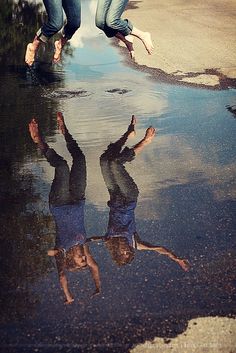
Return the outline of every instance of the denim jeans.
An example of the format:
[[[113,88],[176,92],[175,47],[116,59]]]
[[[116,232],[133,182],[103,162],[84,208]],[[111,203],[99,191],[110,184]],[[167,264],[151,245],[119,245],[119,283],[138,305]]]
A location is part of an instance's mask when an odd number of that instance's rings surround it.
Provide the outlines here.
[[[63,30],[63,36],[69,40],[80,26],[81,22],[81,0],[43,0],[44,5],[46,9],[48,17],[48,21],[38,30],[37,35],[41,41],[45,42],[56,33],[61,30],[64,24],[63,15],[63,9],[66,15],[66,24]]]
[[[72,166],[70,171],[68,164],[63,158],[63,157],[57,154],[54,149],[48,148],[44,153],[45,156],[50,165],[55,168],[55,173],[50,192],[49,197],[49,204],[53,206],[59,206],[72,204],[76,204],[81,200],[85,199],[86,179],[86,164],[85,157],[83,153],[79,147],[76,142],[68,132],[66,132],[65,137],[68,150],[72,157]]]
[[[107,37],[114,37],[118,32],[125,36],[126,36],[132,32],[133,26],[129,20],[125,19],[125,20],[121,19],[121,16],[124,11],[127,4],[129,0],[98,0],[95,21],[97,27],[104,31]]]
[[[110,144],[105,152],[101,155],[100,160],[100,164],[102,175],[109,193],[110,197],[110,202],[120,202],[126,204],[132,202],[137,202],[139,192],[136,184],[132,178],[126,170],[124,164],[131,161],[135,158],[135,154],[133,149],[126,147],[121,151],[122,147],[118,141],[115,143]]]

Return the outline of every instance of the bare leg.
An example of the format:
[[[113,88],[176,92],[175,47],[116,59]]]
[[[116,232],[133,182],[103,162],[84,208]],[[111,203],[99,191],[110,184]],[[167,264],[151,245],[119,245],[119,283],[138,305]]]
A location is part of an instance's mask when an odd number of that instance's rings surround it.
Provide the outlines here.
[[[133,137],[136,135],[135,126],[137,122],[137,120],[135,116],[133,115],[132,114],[130,125],[129,125],[127,130],[128,136],[128,138]]]
[[[137,154],[141,152],[146,145],[151,143],[155,135],[156,130],[151,125],[146,131],[144,138],[133,147],[135,154]]]
[[[133,136],[136,134],[135,129],[136,119],[134,115],[132,115],[131,121],[126,131],[116,142],[112,143],[108,146],[106,151],[101,155],[100,160],[104,162],[105,161],[107,162],[112,160],[116,157],[119,156],[122,148],[125,144],[128,138]]]
[[[55,48],[53,60],[53,63],[58,63],[61,59],[61,55],[62,49],[66,43],[67,41],[68,40],[64,37],[60,38],[59,40],[55,41],[55,45],[54,43]]]
[[[44,141],[42,137],[42,136],[39,131],[38,124],[35,118],[33,118],[29,124],[29,130],[32,140],[37,144],[41,151],[43,151],[47,150],[48,146]]]
[[[130,54],[131,59],[134,59],[135,57],[135,55],[133,45],[133,37],[131,35],[125,36],[124,37],[121,33],[117,33],[116,36],[119,39],[125,44]]]
[[[58,127],[60,131],[64,136],[66,132],[67,131],[68,131],[66,126],[65,123],[63,115],[61,112],[57,112],[57,119]]]
[[[149,54],[151,55],[153,51],[154,47],[152,41],[151,36],[149,32],[144,32],[134,27],[131,33],[134,36],[140,39],[143,43],[148,53]]]
[[[30,42],[27,46],[25,56],[25,61],[30,67],[34,63],[35,57],[37,51],[39,46],[40,46],[41,42],[36,36],[31,44]]]
[[[116,144],[120,144],[122,146],[124,145],[128,138],[134,137],[136,134],[135,129],[135,125],[137,121],[136,117],[133,114],[131,120],[131,121],[127,129],[127,130],[123,135],[116,143]]]

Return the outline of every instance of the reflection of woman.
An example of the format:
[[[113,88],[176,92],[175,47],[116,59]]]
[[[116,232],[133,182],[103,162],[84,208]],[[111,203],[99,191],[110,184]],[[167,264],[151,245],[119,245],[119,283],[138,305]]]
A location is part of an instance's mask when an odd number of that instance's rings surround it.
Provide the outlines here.
[[[150,34],[149,32],[144,32],[134,27],[132,23],[128,19],[122,20],[121,16],[124,11],[127,4],[129,0],[98,0],[95,22],[97,27],[104,31],[107,37],[116,37],[120,39],[124,42],[128,49],[132,58],[134,57],[133,40],[133,36],[134,36],[140,39],[144,45],[148,53],[151,54],[153,50],[153,46]]]
[[[67,148],[71,155],[73,160],[72,166],[70,172],[67,162],[44,142],[39,131],[37,122],[33,119],[29,125],[30,134],[33,140],[37,144],[51,166],[55,167],[55,174],[49,197],[49,203],[50,209],[56,224],[56,234],[55,249],[47,251],[49,256],[55,256],[60,282],[65,295],[67,304],[71,303],[74,299],[68,287],[65,270],[74,271],[89,267],[96,286],[95,294],[100,293],[100,283],[98,266],[92,256],[86,243],[86,233],[84,225],[84,211],[85,199],[86,177],[86,164],[84,155],[79,147],[68,131],[61,113],[57,113],[57,118],[60,129],[65,138]]]
[[[80,26],[81,20],[81,0],[43,0],[47,13],[48,17],[48,21],[39,29],[32,43],[28,43],[25,56],[25,62],[30,66],[33,64],[37,50],[42,42],[46,43],[52,36],[62,29],[64,24],[63,17],[63,9],[66,15],[66,25],[64,26],[62,36],[59,40],[55,41],[55,49],[53,61],[56,63],[60,61],[62,48],[65,44],[73,35]]]
[[[119,265],[124,265],[131,262],[134,258],[135,250],[152,250],[167,256],[181,266],[183,270],[188,270],[188,262],[180,258],[164,247],[152,245],[146,242],[141,241],[136,231],[135,216],[134,212],[137,204],[138,192],[137,186],[125,169],[124,164],[128,161],[133,160],[137,154],[141,152],[145,146],[153,140],[155,134],[155,130],[152,126],[147,129],[144,138],[131,149],[125,147],[122,151],[122,148],[128,138],[134,134],[134,127],[136,120],[133,116],[130,124],[126,132],[117,142],[110,144],[100,159],[102,174],[110,195],[110,199],[108,205],[110,209],[108,227],[105,237],[92,237],[91,240],[99,240],[103,239],[114,261]]]

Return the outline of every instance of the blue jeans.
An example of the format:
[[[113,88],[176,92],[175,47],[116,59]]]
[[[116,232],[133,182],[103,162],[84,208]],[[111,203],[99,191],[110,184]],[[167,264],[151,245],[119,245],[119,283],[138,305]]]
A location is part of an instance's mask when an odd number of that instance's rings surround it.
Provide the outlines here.
[[[48,39],[61,30],[64,24],[63,17],[63,9],[66,15],[66,24],[63,30],[63,36],[69,40],[80,26],[81,22],[81,0],[43,0],[44,5],[46,9],[48,17],[48,21],[38,30],[37,35],[40,40],[46,43]]]
[[[58,206],[70,204],[75,204],[80,202],[78,201],[85,199],[86,179],[86,162],[85,157],[83,153],[79,147],[77,143],[67,131],[65,137],[67,148],[72,157],[72,166],[70,171],[68,164],[63,158],[63,157],[56,153],[54,149],[48,148],[44,151],[44,155],[51,166],[55,168],[55,173],[50,192],[49,197],[49,204],[53,206]]]
[[[139,192],[138,188],[136,184],[132,178],[126,170],[124,166],[125,162],[131,162],[135,157],[135,153],[133,149],[126,147],[122,150],[122,145],[119,140],[116,142],[110,144],[105,152],[101,155],[100,160],[100,165],[103,177],[110,196],[110,202],[117,202],[125,204],[132,202],[137,202]]]
[[[123,13],[128,2],[128,0],[98,0],[95,21],[97,27],[104,31],[107,37],[114,37],[118,32],[125,36],[129,35],[132,31],[133,27],[132,23],[128,19],[122,20],[121,17],[122,13]]]

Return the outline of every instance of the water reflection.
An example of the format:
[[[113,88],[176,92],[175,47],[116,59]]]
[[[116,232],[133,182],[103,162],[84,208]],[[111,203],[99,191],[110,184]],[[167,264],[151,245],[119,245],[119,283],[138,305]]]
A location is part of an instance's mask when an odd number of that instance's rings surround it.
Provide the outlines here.
[[[226,109],[233,114],[234,117],[236,117],[236,105],[228,106],[230,105],[226,106]]]
[[[94,241],[103,240],[114,262],[119,266],[125,265],[133,261],[135,254],[135,249],[140,250],[151,250],[166,256],[174,261],[186,272],[189,268],[189,264],[187,260],[180,258],[166,248],[148,243],[141,240],[136,228],[135,215],[135,210],[137,203],[139,191],[136,184],[125,168],[125,163],[130,162],[148,145],[151,143],[155,135],[155,130],[152,126],[148,128],[143,138],[136,144],[132,148],[124,147],[128,139],[135,135],[135,129],[136,119],[133,115],[126,132],[115,142],[110,144],[100,158],[101,171],[108,191],[110,196],[108,203],[110,210],[107,231],[105,237],[94,237],[89,239]]]
[[[66,127],[62,113],[58,112],[57,119],[60,129],[65,139],[67,148],[72,158],[72,166],[70,170],[66,161],[58,154],[45,142],[39,130],[37,121],[33,118],[29,125],[29,129],[32,140],[36,143],[50,165],[56,169],[49,196],[49,207],[54,219],[56,226],[56,236],[54,249],[48,250],[48,256],[55,256],[59,279],[61,285],[66,299],[65,303],[70,304],[75,300],[69,288],[67,278],[66,271],[75,271],[89,268],[91,272],[96,288],[94,295],[99,294],[100,290],[100,285],[99,270],[96,262],[89,251],[84,223],[84,213],[86,180],[86,163],[84,154]]]
[[[48,50],[41,54],[37,73],[40,85],[26,79],[25,67],[21,66],[27,41],[31,39],[36,28],[25,26],[23,30],[32,32],[24,36],[20,29],[18,35],[25,44],[14,48],[14,35],[7,44],[3,37],[2,46],[8,55],[0,70],[1,123],[0,127],[1,157],[0,187],[1,207],[1,268],[3,272],[1,284],[1,335],[4,351],[26,352],[52,350],[82,350],[92,352],[128,352],[133,345],[158,336],[168,339],[185,331],[189,320],[199,316],[225,316],[236,315],[232,305],[235,298],[235,253],[232,249],[234,245],[235,175],[234,151],[235,141],[235,119],[226,106],[235,107],[235,92],[201,90],[166,85],[148,80],[143,73],[131,70],[122,64],[122,58],[114,47],[110,47],[102,36],[98,36],[90,27],[80,31],[76,40],[84,33],[83,42],[73,53],[57,72],[61,81],[52,76],[55,71],[50,65],[52,54]],[[60,155],[67,155],[64,138],[57,132],[55,115],[58,110],[65,112],[66,124],[86,156],[87,178],[85,213],[85,226],[89,235],[104,235],[107,230],[108,210],[106,206],[107,192],[98,159],[109,143],[121,135],[130,112],[138,113],[140,128],[136,133],[141,137],[149,125],[160,128],[158,136],[132,163],[126,163],[125,168],[135,181],[139,189],[138,202],[134,210],[136,227],[142,238],[154,244],[159,243],[173,250],[179,255],[189,259],[192,266],[187,274],[165,256],[159,256],[153,251],[135,251],[135,259],[130,265],[118,266],[114,263],[104,243],[90,242],[89,246],[94,258],[99,265],[102,287],[102,293],[91,300],[87,296],[94,291],[94,283],[87,271],[81,271],[78,275],[68,272],[69,288],[76,298],[80,296],[80,305],[63,306],[63,292],[59,291],[58,275],[54,262],[47,254],[47,250],[54,247],[55,228],[48,207],[48,195],[53,177],[53,169],[37,150],[30,140],[27,125],[32,116],[37,116],[46,140]],[[84,0],[83,13],[92,21],[93,15],[87,11],[90,1]],[[11,29],[11,19],[4,22]],[[7,39],[15,33],[9,30]]]

